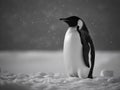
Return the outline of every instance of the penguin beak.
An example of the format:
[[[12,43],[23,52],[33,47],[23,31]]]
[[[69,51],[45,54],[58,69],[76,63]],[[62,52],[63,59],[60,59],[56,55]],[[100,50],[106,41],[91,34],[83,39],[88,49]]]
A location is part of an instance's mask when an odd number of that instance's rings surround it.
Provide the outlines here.
[[[65,21],[63,22],[69,21],[65,18],[61,18],[58,20]]]
[[[61,18],[58,20],[63,20],[64,22],[65,18]]]

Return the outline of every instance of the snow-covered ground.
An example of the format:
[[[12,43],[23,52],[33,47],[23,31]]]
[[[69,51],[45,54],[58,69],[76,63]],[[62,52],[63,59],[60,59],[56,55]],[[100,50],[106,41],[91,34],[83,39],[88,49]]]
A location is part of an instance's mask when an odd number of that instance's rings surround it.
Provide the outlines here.
[[[70,77],[65,77],[67,76],[61,73],[48,73],[50,74],[44,73],[42,73],[38,72],[40,73],[30,74],[32,75],[24,74],[15,75],[13,74],[8,74],[4,75],[6,74],[0,76],[0,90],[120,90],[120,77],[96,77],[93,79],[82,79]]]
[[[0,67],[1,67],[5,70],[7,70],[14,73],[30,73],[45,72],[64,73],[65,73],[65,71],[63,57],[62,51],[26,51],[22,52],[0,52]],[[102,70],[113,70],[115,75],[116,76],[120,76],[120,52],[100,51],[96,51],[96,57],[94,73],[95,77],[96,75],[99,76],[101,71]]]
[[[0,66],[2,69],[0,75],[0,90],[120,90],[120,52],[109,52],[97,51],[96,54],[96,59],[94,73],[94,79],[87,79],[71,78],[66,76],[63,61],[63,55],[61,51],[53,52],[47,51],[37,52],[30,51],[32,52],[1,52],[0,55]],[[3,71],[6,70],[8,71]],[[100,75],[101,72],[101,77]]]

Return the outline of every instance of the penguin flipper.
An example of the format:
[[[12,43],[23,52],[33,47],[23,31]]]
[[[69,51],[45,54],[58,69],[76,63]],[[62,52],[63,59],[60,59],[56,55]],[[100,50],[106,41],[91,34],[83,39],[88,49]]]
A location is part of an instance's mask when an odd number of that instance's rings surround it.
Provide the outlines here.
[[[88,75],[88,78],[93,78],[92,73],[93,75],[93,71],[95,60],[95,50],[93,42],[90,36],[88,36],[88,40],[91,50],[91,66],[90,71]]]
[[[89,62],[89,52],[90,48],[88,44],[86,43],[87,44],[83,45],[83,57],[85,65],[89,68],[90,67]]]
[[[89,68],[90,67],[89,62],[89,52],[90,48],[86,39],[86,33],[82,31],[79,30],[79,27],[77,27],[77,32],[78,30],[79,35],[81,38],[81,42],[83,46],[83,54],[84,64]]]

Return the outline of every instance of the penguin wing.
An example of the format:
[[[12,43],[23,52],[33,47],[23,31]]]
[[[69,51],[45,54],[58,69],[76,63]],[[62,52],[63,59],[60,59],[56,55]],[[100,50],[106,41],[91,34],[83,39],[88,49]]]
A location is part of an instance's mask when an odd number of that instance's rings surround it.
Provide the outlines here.
[[[87,36],[87,40],[90,46],[91,50],[91,67],[94,67],[95,55],[95,50],[93,42],[89,34]]]
[[[87,34],[86,33],[81,31],[78,29],[77,32],[78,30],[81,40],[81,44],[82,42],[83,48],[82,47],[83,54],[84,64],[89,68],[90,67],[89,62],[89,52],[90,48],[88,43],[87,40],[87,35],[86,37]]]
[[[89,68],[90,67],[89,60],[89,55],[90,47],[86,37],[88,37],[85,35],[88,35],[84,32],[81,32],[81,37],[82,41],[81,39],[83,46],[83,56],[85,65]]]
[[[91,56],[91,66],[90,71],[88,77],[92,78],[93,68],[94,68],[95,58],[95,50],[93,42],[89,34],[87,36],[87,40],[89,44],[91,49],[91,54],[90,52]]]

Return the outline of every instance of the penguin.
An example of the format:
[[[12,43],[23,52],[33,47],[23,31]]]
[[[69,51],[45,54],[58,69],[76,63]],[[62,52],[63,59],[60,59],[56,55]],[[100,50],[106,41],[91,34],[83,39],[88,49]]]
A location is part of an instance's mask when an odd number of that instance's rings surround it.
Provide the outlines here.
[[[64,18],[60,18],[61,21],[63,21],[69,25],[67,26],[69,26],[64,38],[63,52],[64,56],[64,60],[65,68],[67,72],[67,75],[71,76],[70,77],[87,78],[93,78],[93,72],[95,60],[95,49],[92,38],[91,37],[83,19],[80,18],[76,16],[69,16],[71,17]]]

